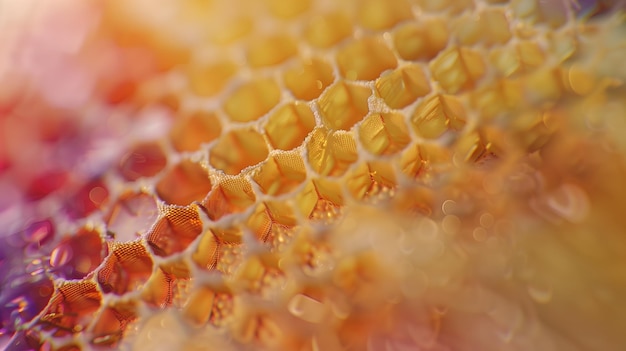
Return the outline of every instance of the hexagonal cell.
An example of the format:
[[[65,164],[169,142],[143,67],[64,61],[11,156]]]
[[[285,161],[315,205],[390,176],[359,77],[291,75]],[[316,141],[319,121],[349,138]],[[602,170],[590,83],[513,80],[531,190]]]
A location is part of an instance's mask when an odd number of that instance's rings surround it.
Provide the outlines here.
[[[278,267],[278,256],[271,253],[261,253],[246,257],[245,261],[240,265],[235,273],[233,280],[237,283],[237,288],[249,292],[262,295],[265,289],[269,287],[275,281],[274,279],[283,274]]]
[[[430,60],[446,47],[449,39],[449,32],[446,21],[440,18],[434,18],[421,21],[412,22],[402,26],[393,32],[393,39],[394,45],[400,57],[406,60]]]
[[[426,99],[419,104],[411,118],[412,125],[417,134],[425,138],[431,139],[435,139],[439,137],[449,130],[459,130],[463,128],[467,119],[465,110],[461,103],[456,97],[449,95],[435,95]]]
[[[229,61],[219,61],[205,64],[193,64],[188,66],[185,71],[189,86],[192,92],[198,96],[207,97],[214,96],[221,92],[231,78],[237,71],[237,66],[233,63]]]
[[[309,164],[318,174],[326,176],[337,176],[342,175],[351,164],[355,162],[358,158],[356,143],[351,133],[340,131],[331,131],[325,128],[318,128],[313,132],[312,136],[307,145],[307,159]]]
[[[321,59],[307,59],[301,61],[299,65],[295,67],[286,70],[283,76],[287,87],[297,99],[308,100],[312,100],[318,97],[326,87],[332,83],[334,79],[333,69],[328,63]]]
[[[393,71],[382,75],[376,82],[376,88],[381,97],[389,107],[396,109],[404,108],[418,98],[426,95],[431,91],[429,78],[426,75],[421,67],[417,65],[408,65]]]
[[[52,252],[50,258],[50,264],[52,268],[52,272],[57,276],[66,279],[82,279],[100,265],[107,253],[107,246],[103,241],[99,232],[83,228],[73,235],[63,239]]]
[[[417,178],[428,182],[432,177],[434,172],[451,165],[451,156],[449,150],[445,149],[438,145],[434,144],[421,144],[419,145],[415,145],[407,149],[402,155],[400,162],[401,171],[410,178]]]
[[[380,37],[368,37],[356,40],[341,48],[336,55],[336,59],[340,72],[346,79],[353,80],[371,80],[376,79],[384,70],[396,68],[397,62],[394,54]]]
[[[359,127],[359,139],[364,148],[373,154],[378,155],[392,154],[401,151],[411,140],[407,126],[404,120],[404,115],[397,113],[384,113],[382,114],[374,114],[367,117]]]
[[[334,129],[342,129],[347,130],[362,119],[368,112],[368,99],[371,95],[371,90],[366,87],[356,85],[341,81],[327,89],[317,102],[321,113],[324,124],[328,127]]]
[[[137,318],[136,307],[134,302],[115,302],[106,306],[102,306],[94,322],[90,328],[91,340],[91,344],[97,346],[112,347],[116,347],[122,339],[125,333],[126,327]]]
[[[474,87],[477,80],[485,74],[486,67],[481,54],[476,50],[465,48],[452,47],[444,51],[430,63],[430,69],[434,78],[446,92],[453,94],[459,92],[460,90]]]
[[[97,281],[101,290],[105,293],[112,293],[118,295],[122,295],[126,293],[135,291],[145,284],[152,273],[153,263],[152,259],[149,253],[141,242],[136,241],[127,243],[114,243],[110,244],[110,249],[111,253],[106,259],[104,264],[97,274]]]
[[[501,48],[496,48],[491,51],[489,55],[489,60],[501,75],[506,76],[510,76],[519,73],[530,73],[542,65],[545,61],[545,54],[537,42],[526,40],[519,40],[515,45]]]
[[[224,110],[232,121],[239,122],[246,122],[256,120],[272,109],[280,100],[280,89],[276,82],[272,79],[259,79],[247,83],[237,88],[226,100],[224,104]]]
[[[522,82],[516,79],[502,79],[475,90],[470,93],[470,102],[473,108],[479,111],[482,119],[490,119],[512,109],[516,110],[522,108],[525,104],[525,99]]]
[[[510,137],[495,128],[483,127],[478,130],[468,134],[463,135],[455,144],[454,148],[455,154],[455,159],[462,161],[482,167],[491,166],[493,163],[502,153],[503,148],[500,146],[506,143],[504,139]],[[542,114],[535,114],[539,115],[537,119],[537,124],[543,124]]]
[[[146,143],[136,144],[121,160],[118,169],[123,178],[129,181],[134,181],[143,177],[151,177],[155,175],[165,167],[167,160],[161,147],[157,142],[147,142]]]
[[[165,272],[161,269],[157,269],[149,278],[141,292],[141,296],[142,300],[153,307],[162,308],[171,305],[174,297],[173,292],[175,279],[172,275]]]
[[[252,67],[260,67],[276,65],[281,63],[297,54],[297,47],[295,41],[287,35],[281,34],[276,34],[274,35],[258,38],[250,42],[247,52],[247,62]]]
[[[211,166],[230,175],[237,175],[245,168],[259,163],[265,159],[269,152],[263,136],[253,129],[242,129],[234,130],[220,137],[217,144],[210,150],[209,159]]]
[[[246,225],[255,233],[257,238],[264,243],[272,240],[274,235],[278,231],[287,229],[296,225],[297,221],[294,216],[292,208],[287,204],[283,202],[264,202],[259,204],[252,215],[246,220]]]
[[[432,12],[448,12],[454,14],[464,11],[469,11],[473,9],[475,5],[473,0],[414,0],[423,11]]]
[[[307,218],[316,220],[325,219],[334,219],[339,213],[340,208],[344,203],[342,190],[340,185],[331,181],[323,179],[313,179],[308,182],[303,191],[298,194],[296,198],[296,205],[300,212]]]
[[[322,48],[327,48],[332,46],[352,34],[352,30],[353,26],[348,16],[340,12],[329,12],[314,16],[311,20],[307,22],[307,26],[305,30],[304,35],[307,40],[311,45]]]
[[[509,41],[512,37],[507,18],[506,19],[504,8],[487,8],[479,13],[465,14],[459,18],[455,24],[454,32],[460,44],[465,45],[472,45],[479,42],[483,43],[489,46],[498,44],[502,45]]]
[[[146,240],[155,255],[163,257],[178,253],[186,249],[189,244],[202,232],[202,223],[199,216],[199,210],[197,204],[184,207],[174,206],[169,206],[164,209],[161,217],[146,235]]]
[[[113,239],[120,242],[136,240],[150,228],[157,218],[159,213],[156,202],[153,196],[145,193],[126,192],[120,196],[105,219],[107,226],[107,235]]]
[[[197,151],[203,143],[207,143],[217,138],[221,133],[222,128],[218,118],[213,112],[205,111],[198,111],[188,115],[178,117],[170,131],[170,139],[174,148],[178,151]]]
[[[369,162],[360,164],[350,175],[346,182],[347,187],[351,194],[358,200],[375,197],[384,194],[389,194],[396,187],[396,178],[392,166],[386,162]]]
[[[97,288],[95,283],[89,280],[65,282],[59,284],[51,299],[48,306],[39,318],[37,322],[43,331],[49,332],[55,337],[61,337],[82,332],[92,321],[95,313],[100,306],[102,297]]]
[[[357,18],[360,25],[366,28],[376,30],[382,30],[391,28],[398,23],[404,20],[408,20],[413,18],[413,13],[410,3],[405,0],[366,0],[364,1],[357,2]]]
[[[164,176],[160,179],[156,185],[156,193],[159,198],[168,204],[181,205],[187,205],[195,201],[199,201],[205,198],[212,187],[210,180],[206,171],[201,165],[187,160],[183,160],[179,164],[168,170]]]
[[[249,207],[254,204],[256,198],[253,191],[250,183],[243,177],[228,177],[220,182],[205,203],[206,212],[210,219],[217,220],[222,217],[229,214],[242,212]]]
[[[306,179],[306,172],[303,160],[298,152],[286,152],[273,155],[260,167],[253,177],[254,181],[258,184],[264,193],[270,195],[278,195],[286,193],[292,190],[300,184]]]
[[[277,149],[288,150],[295,148],[301,145],[307,135],[312,131],[316,124],[314,115],[310,108],[307,104],[300,102],[293,102],[279,108],[276,112],[271,115],[264,128],[268,140],[272,147]]]

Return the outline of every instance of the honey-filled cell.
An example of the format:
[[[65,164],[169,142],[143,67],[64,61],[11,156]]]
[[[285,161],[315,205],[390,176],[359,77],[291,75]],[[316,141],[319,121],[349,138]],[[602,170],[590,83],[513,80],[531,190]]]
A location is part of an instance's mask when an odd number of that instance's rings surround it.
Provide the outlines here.
[[[264,129],[270,145],[275,149],[290,150],[300,146],[308,134],[312,131],[315,126],[315,116],[307,104],[300,102],[296,102],[285,105],[281,107],[269,117]]]
[[[263,136],[250,127],[249,129],[238,129],[222,135],[215,146],[210,150],[209,157],[209,163],[215,168],[229,175],[237,175],[245,168],[259,163],[268,157],[268,150],[267,145]]]
[[[184,160],[167,170],[156,185],[156,190],[157,196],[167,204],[179,205],[184,206],[196,201],[201,201],[208,193],[211,189],[212,185],[206,170],[199,164],[188,160]]]

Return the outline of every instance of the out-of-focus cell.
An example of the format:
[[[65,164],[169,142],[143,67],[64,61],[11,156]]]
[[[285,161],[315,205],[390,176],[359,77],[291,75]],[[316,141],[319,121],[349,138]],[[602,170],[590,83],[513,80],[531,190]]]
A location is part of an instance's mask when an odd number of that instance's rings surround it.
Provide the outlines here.
[[[202,287],[193,292],[184,308],[183,313],[184,316],[195,324],[200,326],[205,325],[209,320],[213,311],[216,293],[213,289]]]
[[[182,251],[202,232],[202,223],[200,219],[197,205],[191,205],[186,207],[172,206],[166,207],[161,217],[146,235],[146,241],[156,256],[169,256]]]
[[[530,40],[519,40],[514,46],[498,48],[495,48],[490,52],[489,59],[499,73],[506,77],[517,73],[528,73],[533,71],[545,62],[545,54],[537,42]]]
[[[284,76],[284,80],[287,87],[297,99],[308,100],[312,100],[318,97],[326,87],[332,83],[334,79],[334,74],[331,66],[326,62],[320,59],[308,59],[300,61],[300,64],[285,71]]]
[[[433,58],[448,45],[449,31],[446,22],[440,18],[434,18],[421,21],[408,23],[399,27],[393,34],[394,45],[400,57],[406,60],[429,60]]]
[[[282,19],[291,19],[301,14],[309,9],[311,4],[311,0],[286,1],[278,0],[265,0],[269,8],[272,15]]]
[[[230,79],[236,72],[236,65],[229,61],[219,61],[206,64],[193,64],[187,67],[186,71],[189,86],[194,94],[203,97],[209,97],[214,96],[221,92]]]
[[[451,156],[448,150],[444,149],[437,145],[424,144],[410,147],[403,153],[400,160],[400,164],[402,172],[409,177],[413,178],[422,179],[426,181],[430,180],[433,176],[433,172],[435,172],[443,167],[451,160]]]
[[[368,0],[357,3],[357,13],[358,23],[362,26],[369,29],[378,30],[390,29],[399,22],[413,18],[412,10],[410,4],[407,0]]]
[[[174,147],[178,151],[197,151],[203,143],[207,143],[217,138],[221,133],[222,128],[218,118],[214,113],[206,111],[198,111],[188,115],[178,117],[170,131],[170,138]]]
[[[343,131],[332,131],[325,128],[318,128],[313,133],[307,145],[307,160],[312,169],[319,174],[325,176],[338,176],[343,174],[351,164],[357,161],[358,157],[355,141],[351,133]]]
[[[465,110],[461,103],[456,97],[449,95],[435,95],[426,99],[419,104],[411,118],[412,125],[417,134],[428,139],[434,139],[439,137],[449,130],[460,130],[464,127],[467,118]]]
[[[371,80],[376,79],[384,70],[396,68],[397,63],[396,58],[391,50],[387,46],[381,38],[377,37],[367,37],[355,41],[347,45],[338,51],[336,58],[337,63],[342,76],[349,80]]]
[[[274,113],[270,117],[264,128],[266,135],[271,146],[277,149],[290,150],[301,145],[305,138],[313,129],[315,125],[315,118],[309,106],[300,102],[295,102],[281,107]]]
[[[368,99],[372,93],[369,88],[341,81],[336,83],[324,92],[317,102],[321,113],[323,122],[328,128],[348,130],[368,113]]]
[[[66,203],[66,208],[69,216],[75,219],[84,217],[99,209],[108,202],[109,192],[103,180],[99,179],[96,179],[88,182],[77,190],[74,194],[70,196]]]
[[[380,155],[394,154],[402,150],[411,141],[408,128],[402,114],[394,113],[384,113],[380,114],[373,114],[367,117],[359,127],[359,140],[364,148],[373,154]]]
[[[54,293],[50,301],[48,306],[39,318],[37,322],[43,331],[50,332],[53,336],[60,337],[66,336],[84,331],[94,318],[94,314],[100,306],[102,297],[97,288],[95,283],[89,280],[63,282]]]
[[[556,101],[563,93],[564,88],[560,76],[559,69],[554,67],[542,67],[525,76],[522,83],[524,87],[525,95],[529,102],[536,105],[550,101]]]
[[[366,198],[370,198],[386,192],[388,193],[395,188],[396,184],[395,174],[391,165],[384,162],[369,162],[367,163],[363,163],[354,169],[348,177],[346,184],[349,191],[355,198],[360,200]]]
[[[135,145],[128,154],[124,156],[121,161],[118,169],[120,173],[126,180],[133,181],[143,177],[151,177],[155,175],[165,167],[167,160],[161,147],[158,143],[152,142]]]
[[[26,190],[25,195],[29,200],[39,200],[45,197],[51,193],[60,189],[67,183],[69,177],[68,173],[62,170],[52,170],[42,173],[41,175],[37,176],[31,181]]]
[[[480,111],[481,117],[485,119],[493,118],[512,108],[519,109],[525,99],[522,82],[514,79],[502,79],[490,85],[475,90],[470,93],[470,102],[472,107]]]
[[[260,186],[262,191],[266,194],[273,195],[279,195],[289,192],[303,182],[306,178],[306,172],[303,161],[299,153],[293,152],[288,153],[280,153],[269,157],[267,161],[259,169],[253,177],[254,181]]]
[[[265,159],[269,152],[263,136],[250,127],[249,129],[238,129],[222,135],[215,146],[210,150],[209,159],[210,164],[215,168],[229,175],[237,175],[245,168],[259,163]]]
[[[489,8],[475,14],[464,14],[455,24],[454,33],[458,40],[463,45],[473,45],[479,42],[489,46],[496,45],[502,45],[509,41],[512,37],[508,22],[503,8],[495,9]]]
[[[40,313],[47,305],[53,293],[54,289],[53,282],[49,277],[41,275],[35,276],[17,276],[13,275],[11,281],[1,281],[3,285],[7,287],[0,294],[0,337],[7,333],[10,334],[15,332],[15,327],[22,325],[30,321]],[[0,255],[0,267],[4,264]]]
[[[342,191],[340,185],[334,182],[322,179],[314,179],[309,181],[303,190],[296,196],[296,204],[301,213],[308,218],[315,219],[333,219],[338,213],[338,208],[343,205],[344,201]]]
[[[117,295],[121,295],[130,292],[135,291],[140,287],[144,285],[152,273],[153,263],[151,256],[143,245],[138,241],[126,243],[116,243],[110,244],[110,254],[106,259],[103,265],[99,270],[97,274],[97,281],[101,290],[105,293],[112,293]]]
[[[239,177],[229,177],[219,183],[206,202],[205,206],[209,219],[216,220],[226,215],[241,212],[254,204],[256,198],[250,183],[245,178]]]
[[[53,223],[51,219],[45,219],[45,220],[34,222],[24,229],[22,233],[23,239],[27,242],[36,244],[40,246],[53,239],[55,232]]]
[[[481,55],[478,51],[464,47],[453,47],[444,51],[429,64],[433,77],[448,93],[453,94],[463,90],[474,86],[477,80],[481,78],[486,72],[486,67]]]
[[[469,11],[474,9],[475,4],[473,0],[414,0],[422,10],[429,12],[448,12],[452,14],[456,14],[463,11]]]
[[[224,105],[224,110],[232,121],[239,122],[247,122],[255,120],[259,118],[272,109],[280,100],[280,91],[279,87],[273,79],[259,79],[247,83],[237,88],[230,96],[226,98]]]
[[[290,299],[287,307],[290,313],[296,317],[311,323],[317,323],[321,322],[324,318],[326,312],[322,303],[306,295],[302,294],[297,294]]]
[[[221,45],[225,45],[232,44],[246,36],[251,32],[254,27],[254,20],[247,15],[243,13],[234,17],[230,16],[226,17],[215,23],[216,26],[214,30],[209,33],[210,40],[216,44]]]
[[[311,45],[322,48],[327,48],[337,43],[347,37],[352,35],[352,24],[348,16],[340,12],[329,12],[315,16],[309,21],[304,33],[304,36]]]
[[[184,160],[166,172],[156,185],[156,191],[159,198],[168,204],[183,205],[187,205],[195,201],[199,201],[205,198],[212,187],[211,182],[206,171],[201,165],[188,160]]]
[[[286,35],[279,34],[256,39],[249,44],[247,55],[247,61],[251,67],[260,67],[277,65],[297,54],[297,46],[293,39]]]
[[[403,108],[413,102],[418,98],[423,96],[429,93],[431,89],[429,80],[420,66],[414,65],[408,65],[389,73],[382,75],[376,82],[376,89],[387,105],[392,108],[397,109]]]
[[[277,227],[287,228],[296,225],[296,220],[293,213],[293,210],[286,204],[278,202],[264,202],[259,204],[252,215],[248,219],[246,224],[255,234],[258,239],[263,242],[271,241],[273,236],[278,228]]]
[[[65,279],[81,279],[93,271],[102,261],[107,254],[107,246],[103,241],[100,234],[96,231],[85,229],[81,229],[76,233],[63,239],[52,252],[50,258],[50,264],[55,275]]]
[[[89,331],[92,336],[90,343],[96,346],[116,347],[124,336],[127,326],[137,318],[135,303],[123,302],[121,303],[113,303],[107,306],[103,306],[97,315],[97,317],[91,326]]]
[[[106,219],[107,228],[109,235],[113,235],[113,239],[122,242],[135,240],[146,232],[150,228],[157,218],[159,213],[154,197],[145,193],[136,193],[130,192],[121,195],[113,206]]]

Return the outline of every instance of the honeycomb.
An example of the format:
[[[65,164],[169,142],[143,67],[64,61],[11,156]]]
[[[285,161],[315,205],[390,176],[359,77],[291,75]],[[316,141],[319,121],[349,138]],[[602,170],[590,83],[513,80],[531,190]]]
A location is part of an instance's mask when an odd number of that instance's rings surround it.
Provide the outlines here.
[[[9,350],[439,350],[621,350],[626,343],[626,259],[625,219],[626,197],[625,89],[626,27],[622,4],[609,1],[469,0],[105,0],[0,0],[0,247],[0,347]]]

